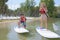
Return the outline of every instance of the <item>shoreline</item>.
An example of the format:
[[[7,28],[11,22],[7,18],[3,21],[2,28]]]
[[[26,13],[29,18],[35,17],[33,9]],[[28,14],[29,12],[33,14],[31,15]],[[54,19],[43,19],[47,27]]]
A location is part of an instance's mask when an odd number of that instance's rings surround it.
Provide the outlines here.
[[[9,23],[14,22],[18,22],[18,20],[0,20],[0,23]]]

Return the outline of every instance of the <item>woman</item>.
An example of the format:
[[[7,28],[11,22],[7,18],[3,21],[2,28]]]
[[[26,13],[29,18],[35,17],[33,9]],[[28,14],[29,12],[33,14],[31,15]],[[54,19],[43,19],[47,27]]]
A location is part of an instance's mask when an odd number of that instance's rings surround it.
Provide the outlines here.
[[[41,15],[40,17],[40,21],[41,25],[40,23],[41,29],[43,26],[43,22],[45,24],[46,30],[47,28],[47,15],[48,17],[47,12],[47,8],[44,2],[43,1],[40,5],[40,7],[39,11]]]

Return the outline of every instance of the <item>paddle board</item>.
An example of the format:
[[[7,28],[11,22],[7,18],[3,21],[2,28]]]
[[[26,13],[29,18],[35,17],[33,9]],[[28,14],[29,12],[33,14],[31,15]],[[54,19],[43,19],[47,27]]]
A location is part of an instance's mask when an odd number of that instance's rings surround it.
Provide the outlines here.
[[[15,32],[20,33],[27,33],[30,32],[26,29],[22,27],[18,28],[20,27],[14,27]]]
[[[60,38],[60,36],[57,34],[49,30],[44,28],[42,29],[39,27],[37,27],[36,30],[41,36],[48,38]]]

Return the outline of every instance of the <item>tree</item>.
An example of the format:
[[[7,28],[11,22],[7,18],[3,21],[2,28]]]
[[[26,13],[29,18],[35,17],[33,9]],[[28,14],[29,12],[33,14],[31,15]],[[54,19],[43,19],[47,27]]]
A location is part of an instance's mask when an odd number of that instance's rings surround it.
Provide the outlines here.
[[[60,6],[56,7],[57,9],[57,13],[60,14]]]
[[[35,15],[34,11],[35,13],[35,1],[33,0],[29,0],[31,1],[30,4],[30,16],[34,16]]]
[[[31,14],[32,16],[37,17],[39,16],[39,6],[35,6],[37,7],[34,7],[33,14]]]
[[[35,6],[35,0],[26,0],[25,2],[20,4],[21,7],[14,11],[16,12],[13,14],[18,15],[21,13],[25,14],[25,16],[39,16],[39,7],[37,6]]]
[[[26,2],[21,4],[21,6],[20,10],[23,11],[26,16],[33,16],[35,3],[34,0],[26,0]]]
[[[26,0],[25,3],[21,3],[21,5],[20,10],[22,14],[23,12],[26,16],[30,16],[29,12],[30,14],[30,0]]]
[[[3,14],[7,12],[8,7],[5,3],[9,0],[0,0],[0,11],[1,9],[0,14]]]
[[[57,8],[56,6],[57,12],[57,14],[56,14],[59,19],[60,17],[60,6],[58,6]]]

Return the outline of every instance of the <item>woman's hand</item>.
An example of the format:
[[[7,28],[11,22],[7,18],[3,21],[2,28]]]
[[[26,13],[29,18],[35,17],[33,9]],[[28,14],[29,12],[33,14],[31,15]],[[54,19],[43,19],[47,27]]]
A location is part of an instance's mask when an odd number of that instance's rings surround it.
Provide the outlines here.
[[[48,12],[47,14],[46,12],[46,16],[49,18]]]

